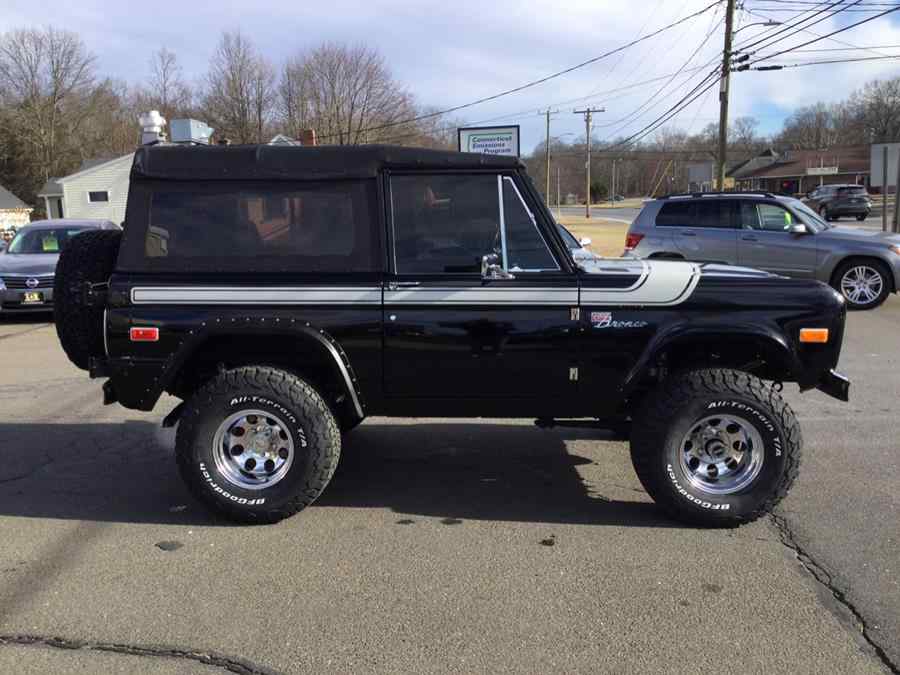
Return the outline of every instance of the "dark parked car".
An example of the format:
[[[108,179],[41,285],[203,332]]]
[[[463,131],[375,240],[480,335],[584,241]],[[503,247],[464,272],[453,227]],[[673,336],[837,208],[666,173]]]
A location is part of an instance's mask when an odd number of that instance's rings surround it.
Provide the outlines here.
[[[844,332],[845,304],[841,296],[819,281],[682,261],[577,258],[516,158],[396,147],[176,146],[161,144],[139,149],[133,158],[125,232],[89,232],[75,237],[61,257],[57,274],[56,324],[62,345],[75,364],[104,379],[104,402],[151,411],[166,391],[182,400],[163,423],[177,428],[176,457],[181,475],[197,497],[235,520],[273,522],[307,507],[326,487],[339,461],[342,436],[369,415],[537,418],[542,425],[570,424],[628,431],[636,474],[656,501],[677,517],[702,525],[739,525],[769,512],[787,492],[797,475],[801,450],[800,426],[772,380],[848,399],[848,381],[834,371]]]
[[[52,311],[55,267],[60,254],[72,237],[86,230],[99,229],[121,229],[110,221],[58,219],[46,221],[36,221],[20,228],[0,258],[0,314],[10,312],[43,312]]]
[[[854,217],[859,221],[866,220],[872,208],[872,202],[864,186],[854,185],[825,185],[817,188],[807,194],[804,203],[828,221],[835,220],[842,216]]]
[[[744,192],[673,195],[647,202],[627,232],[625,253],[634,257],[678,259],[739,265],[794,277],[816,279],[830,284],[844,295],[851,309],[872,309],[882,304],[889,294],[900,289],[900,235],[854,227],[830,225],[799,200],[767,193]]]

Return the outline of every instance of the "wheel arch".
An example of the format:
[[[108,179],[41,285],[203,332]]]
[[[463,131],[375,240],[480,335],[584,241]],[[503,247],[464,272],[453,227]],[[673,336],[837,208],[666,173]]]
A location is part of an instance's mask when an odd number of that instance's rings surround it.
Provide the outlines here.
[[[258,326],[206,332],[184,342],[163,377],[163,389],[183,399],[187,397],[224,367],[228,369],[250,365],[269,366],[288,371],[310,382],[341,418],[361,420],[366,414],[357,378],[347,355],[338,342],[324,330],[304,325],[279,328],[267,324],[263,333]]]
[[[641,390],[672,372],[712,368],[725,368],[747,372],[764,379],[793,381],[802,368],[799,358],[784,335],[771,326],[742,324],[738,325],[719,324],[699,327],[680,326],[660,333],[651,341],[624,380],[623,386],[625,397],[640,397]]]
[[[848,263],[855,262],[861,263],[870,262],[874,262],[880,265],[885,271],[890,288],[890,292],[897,292],[897,281],[894,276],[893,269],[889,261],[873,253],[854,253],[850,254],[846,254],[835,260],[829,275],[829,283],[833,288],[837,288],[837,276],[842,266]]]

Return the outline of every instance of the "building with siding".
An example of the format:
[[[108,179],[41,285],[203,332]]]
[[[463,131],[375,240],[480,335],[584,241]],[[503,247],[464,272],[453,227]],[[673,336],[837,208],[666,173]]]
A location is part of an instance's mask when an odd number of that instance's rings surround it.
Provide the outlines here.
[[[30,222],[30,215],[33,209],[26,204],[20,199],[0,185],[0,232],[9,230],[20,227]]]
[[[77,172],[61,178],[50,178],[38,194],[44,201],[48,219],[66,218],[83,219],[102,219],[121,224],[125,217],[130,171],[133,157],[133,153],[118,158],[106,159],[85,160]]]

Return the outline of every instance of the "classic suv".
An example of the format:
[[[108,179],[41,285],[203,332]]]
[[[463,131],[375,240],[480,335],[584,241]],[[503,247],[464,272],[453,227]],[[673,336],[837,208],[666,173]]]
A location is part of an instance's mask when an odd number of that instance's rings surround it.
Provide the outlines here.
[[[679,259],[740,265],[794,277],[817,279],[831,285],[842,293],[851,309],[872,309],[882,304],[888,295],[900,288],[900,235],[859,228],[834,226],[826,222],[799,200],[767,193],[695,193],[666,197],[646,202],[642,210],[630,226],[626,237],[625,254],[634,257],[653,259]]]
[[[542,425],[577,423],[572,418],[589,418],[596,427],[631,430],[631,451],[639,479],[656,501],[683,520],[704,525],[738,525],[766,513],[787,492],[797,473],[802,443],[797,420],[770,380],[796,383],[847,400],[849,383],[836,372],[846,311],[840,295],[818,281],[786,279],[761,272],[674,261],[575,259],[518,159],[396,147],[151,146],[135,153],[124,233],[80,234],[63,254],[58,267],[57,331],[73,363],[104,379],[104,401],[142,410],[153,410],[164,391],[183,400],[163,421],[177,426],[176,457],[181,474],[197,497],[235,520],[273,522],[308,506],[328,484],[340,456],[341,436],[370,415],[538,418]]]
[[[110,221],[58,219],[46,221],[36,221],[20,228],[0,257],[0,314],[10,312],[52,312],[54,275],[60,251],[64,249],[70,239],[82,232],[93,229],[120,229]]]
[[[864,221],[868,216],[872,207],[872,202],[864,186],[856,185],[822,185],[807,194],[803,202],[827,221],[836,220],[842,216],[849,216],[854,217],[859,221]]]

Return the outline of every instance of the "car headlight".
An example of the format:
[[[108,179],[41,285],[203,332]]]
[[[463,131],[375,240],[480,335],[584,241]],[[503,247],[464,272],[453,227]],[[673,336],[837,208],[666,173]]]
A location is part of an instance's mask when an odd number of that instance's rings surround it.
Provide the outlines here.
[[[899,255],[900,255],[900,245],[889,245],[888,247],[894,254]],[[2,281],[0,281],[0,288],[2,288]]]

